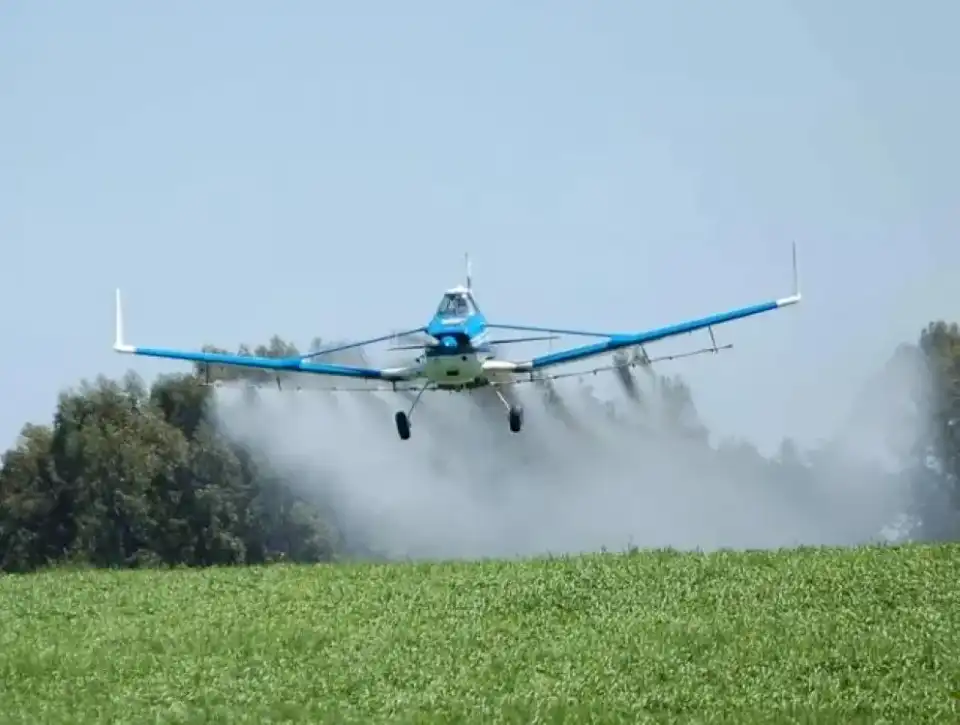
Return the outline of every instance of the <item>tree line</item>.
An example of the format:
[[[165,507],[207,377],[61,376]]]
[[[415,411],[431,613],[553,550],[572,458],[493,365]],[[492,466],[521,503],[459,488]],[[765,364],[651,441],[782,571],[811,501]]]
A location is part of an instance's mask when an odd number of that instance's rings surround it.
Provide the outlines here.
[[[280,560],[307,562],[332,561],[358,551],[337,527],[337,514],[321,501],[305,499],[297,482],[273,469],[266,459],[220,432],[209,413],[214,389],[206,383],[222,380],[268,382],[274,377],[257,370],[198,365],[189,373],[162,376],[149,386],[131,372],[116,381],[102,377],[61,393],[50,424],[25,424],[16,443],[0,458],[0,571],[25,572],[56,564],[73,563],[99,567],[192,566],[265,563]],[[917,491],[909,515],[915,538],[954,539],[960,532],[960,328],[939,320],[924,327],[915,343],[901,345],[860,398],[866,421],[881,407],[904,425],[902,437],[888,430],[887,448],[894,460],[892,469],[875,475],[907,476]],[[708,431],[696,415],[691,393],[681,380],[659,378],[668,401],[656,424],[681,429],[704,457],[748,473],[775,466],[790,471],[790,480],[811,486],[834,453],[829,445],[814,451],[802,451],[787,439],[774,459],[765,458],[747,442],[733,441],[711,446]],[[266,346],[240,348],[239,353],[280,357],[300,354],[295,346],[275,337]],[[910,380],[909,388],[895,381]]]

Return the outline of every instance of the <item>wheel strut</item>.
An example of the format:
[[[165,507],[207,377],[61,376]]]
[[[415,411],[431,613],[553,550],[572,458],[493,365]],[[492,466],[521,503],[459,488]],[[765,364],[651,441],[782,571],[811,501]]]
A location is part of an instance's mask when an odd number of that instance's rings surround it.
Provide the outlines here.
[[[422,395],[429,385],[429,380],[422,385],[414,399],[408,411],[398,411],[395,415],[395,422],[398,434],[401,440],[406,440],[410,438],[411,432],[411,427],[410,420],[415,409]]]
[[[517,405],[512,405],[501,392],[498,387],[494,387],[494,391],[500,400],[507,409],[509,426],[511,432],[517,433],[522,429],[523,419],[523,410],[521,406]]]

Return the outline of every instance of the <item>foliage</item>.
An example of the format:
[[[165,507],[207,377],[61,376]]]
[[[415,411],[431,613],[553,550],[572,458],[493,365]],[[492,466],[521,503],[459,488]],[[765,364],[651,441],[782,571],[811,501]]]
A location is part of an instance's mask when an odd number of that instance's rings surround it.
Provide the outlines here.
[[[775,722],[896,723],[955,722],[960,714],[960,609],[960,547],[914,547],[701,554],[653,551],[507,563],[243,567],[170,572],[50,572],[28,577],[0,577],[0,692],[5,722],[75,723],[137,720],[156,722],[475,722]]]
[[[161,377],[149,388],[133,374],[118,382],[102,378],[61,395],[51,426],[26,425],[17,444],[3,455],[0,471],[0,571],[30,571],[52,563],[70,561],[106,567],[259,563],[279,559],[326,562],[344,550],[334,514],[295,495],[304,487],[270,469],[266,462],[219,432],[206,416],[212,390],[203,381],[228,380],[270,384],[277,376],[254,369],[197,365],[191,374]],[[920,539],[956,539],[960,530],[960,330],[957,325],[936,321],[923,330],[917,345],[902,345],[861,396],[859,418],[847,427],[865,434],[871,421],[885,417],[904,423],[896,436],[886,432],[884,446],[895,454],[896,465],[916,488],[913,533]],[[682,380],[654,376],[659,399],[647,401],[625,375],[621,379],[627,394],[657,413],[637,435],[656,436],[667,430],[672,441],[686,440],[684,454],[766,486],[773,478],[791,482],[788,489],[802,507],[805,494],[850,467],[833,443],[814,451],[802,451],[787,439],[774,459],[767,459],[745,441],[722,441],[714,447],[698,415],[691,392]],[[240,353],[282,357],[300,354],[295,346],[275,336],[266,346],[240,348]],[[915,383],[908,389],[898,382],[905,377]],[[561,400],[555,397],[556,413],[563,415]]]
[[[919,515],[927,529],[927,538],[954,539],[960,534],[960,326],[939,321],[928,325],[922,333],[915,354],[925,373],[924,380],[925,384],[918,392],[924,429],[914,448],[915,465],[926,474],[919,479],[924,507]]]
[[[0,570],[27,571],[58,561],[72,561],[107,567],[260,563],[281,558],[305,561],[329,560],[335,552],[336,540],[315,511],[304,509],[288,487],[247,451],[219,434],[204,416],[211,391],[192,376],[163,376],[148,390],[136,376],[128,375],[122,383],[101,379],[61,395],[51,427],[26,425],[17,446],[5,454],[0,472]]]

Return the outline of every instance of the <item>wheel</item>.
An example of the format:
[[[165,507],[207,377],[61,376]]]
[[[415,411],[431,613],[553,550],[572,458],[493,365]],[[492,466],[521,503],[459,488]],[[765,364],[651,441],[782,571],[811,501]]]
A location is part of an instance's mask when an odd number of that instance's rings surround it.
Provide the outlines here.
[[[407,440],[410,436],[410,426],[408,417],[406,413],[402,411],[398,411],[395,415],[395,420],[398,434],[401,440]]]
[[[521,430],[523,421],[523,411],[521,407],[517,406],[512,406],[509,411],[509,422],[510,430],[515,433],[519,432]]]

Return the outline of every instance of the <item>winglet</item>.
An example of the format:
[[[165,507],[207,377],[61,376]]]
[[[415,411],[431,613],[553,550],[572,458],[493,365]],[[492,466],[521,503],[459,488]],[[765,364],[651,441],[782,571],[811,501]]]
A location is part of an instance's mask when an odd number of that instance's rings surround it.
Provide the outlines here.
[[[135,347],[124,343],[122,307],[121,304],[121,291],[117,287],[115,295],[115,340],[113,348],[116,352],[125,353],[129,354],[135,352]]]
[[[800,290],[797,260],[797,252],[795,241],[792,245],[792,263],[793,285],[793,292],[791,296],[776,300],[777,307],[782,307],[792,305],[800,302],[802,298]]]

